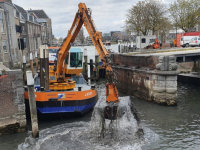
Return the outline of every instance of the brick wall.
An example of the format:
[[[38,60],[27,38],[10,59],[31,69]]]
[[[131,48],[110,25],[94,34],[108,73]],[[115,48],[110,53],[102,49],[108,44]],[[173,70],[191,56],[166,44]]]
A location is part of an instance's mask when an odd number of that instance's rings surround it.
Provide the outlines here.
[[[0,78],[0,126],[0,136],[6,134],[14,133],[18,132],[22,132],[26,131],[26,124],[25,109],[24,100],[23,93],[24,95],[23,82],[23,75],[21,70],[9,70],[11,71],[7,71],[7,75]]]

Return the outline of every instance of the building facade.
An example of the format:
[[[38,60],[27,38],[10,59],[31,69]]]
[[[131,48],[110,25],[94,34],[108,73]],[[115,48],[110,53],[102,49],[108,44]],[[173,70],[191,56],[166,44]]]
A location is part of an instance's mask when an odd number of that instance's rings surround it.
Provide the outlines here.
[[[51,20],[45,12],[44,10],[27,10],[28,13],[32,16],[33,16],[34,20],[35,18],[36,20],[41,26],[41,40],[42,44],[47,44],[48,46],[52,46],[53,42],[53,37],[54,39],[52,32],[52,22]]]
[[[11,0],[2,0],[0,1],[1,13],[2,18],[1,21],[1,30],[2,28],[1,35],[1,43],[0,41],[3,50],[1,54],[2,61],[6,67],[13,68],[17,66],[18,66],[18,62],[21,62],[21,58],[22,56],[18,48],[17,38],[15,24],[14,12],[13,5]]]
[[[20,67],[22,63],[22,56],[24,55],[26,56],[26,60],[29,61],[31,51],[33,54],[33,58],[35,57],[35,53],[39,54],[39,48],[41,44],[46,44],[49,46],[51,46],[53,42],[52,27],[51,20],[46,14],[43,10],[33,10],[27,11],[25,10],[21,7],[17,5],[12,3],[12,0],[0,0],[0,62],[3,62],[4,65],[9,68],[13,68]]]
[[[24,56],[25,55],[27,60],[29,61],[30,57],[30,53],[34,54],[33,55],[33,59],[35,57],[35,53],[39,54],[39,46],[40,46],[42,42],[41,41],[41,26],[37,20],[31,15],[21,7],[15,4],[14,5],[15,9],[14,13],[16,18],[18,18],[20,21],[19,27],[18,28],[16,24],[16,31],[18,32],[17,28],[18,30],[19,28],[20,35],[18,39],[18,42],[19,48],[22,52]]]

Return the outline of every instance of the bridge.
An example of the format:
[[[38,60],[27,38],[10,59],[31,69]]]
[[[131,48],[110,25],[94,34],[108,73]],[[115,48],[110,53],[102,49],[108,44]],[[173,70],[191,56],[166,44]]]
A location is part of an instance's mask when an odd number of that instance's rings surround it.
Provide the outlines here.
[[[154,102],[163,105],[176,105],[177,93],[177,75],[179,74],[178,65],[184,62],[184,64],[188,62],[194,62],[200,60],[200,48],[179,48],[160,50],[142,50],[134,52],[128,53],[116,53],[112,55],[113,63],[112,67],[115,71],[118,82],[118,89],[123,92],[145,100]]]

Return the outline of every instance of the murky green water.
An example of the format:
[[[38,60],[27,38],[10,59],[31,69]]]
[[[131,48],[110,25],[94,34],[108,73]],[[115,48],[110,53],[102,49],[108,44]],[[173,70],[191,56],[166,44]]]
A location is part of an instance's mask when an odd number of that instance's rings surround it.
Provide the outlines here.
[[[158,134],[159,138],[156,142],[150,143],[146,146],[143,147],[143,149],[160,150],[160,149],[167,150],[165,149],[174,150],[181,150],[185,149],[192,150],[200,150],[200,91],[200,87],[194,85],[183,83],[178,83],[178,107],[169,107],[161,106],[151,103],[143,101],[133,98],[132,99],[138,111],[138,115],[140,118],[144,128],[149,128]]]
[[[162,106],[155,104],[142,100],[137,99],[131,96],[131,99],[137,109],[139,117],[141,121],[141,125],[145,132],[146,145],[142,146],[141,149],[148,150],[180,150],[184,149],[193,150],[200,150],[200,91],[200,87],[194,85],[183,83],[178,83],[178,107],[168,107]],[[63,124],[69,128],[66,124],[74,125],[75,129],[80,129],[80,124],[88,125],[92,114],[91,112],[82,117],[60,118],[54,120],[40,121],[39,126],[40,130],[47,128],[53,127],[52,131],[57,131],[60,127],[55,125]],[[17,134],[9,135],[0,137],[0,150],[8,150],[17,149],[18,145],[26,141],[24,139],[30,135],[26,133],[21,133]],[[83,130],[85,126],[81,126]],[[82,121],[87,122],[82,124]],[[66,139],[62,142],[67,142]],[[104,84],[103,82],[99,84]],[[30,123],[29,128],[30,130]]]

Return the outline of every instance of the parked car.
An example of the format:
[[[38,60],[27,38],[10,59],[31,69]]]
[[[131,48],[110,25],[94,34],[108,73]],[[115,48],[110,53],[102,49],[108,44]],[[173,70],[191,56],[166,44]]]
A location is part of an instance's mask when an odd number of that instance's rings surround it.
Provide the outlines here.
[[[200,48],[200,37],[194,37],[196,38],[192,38],[189,43],[190,46],[199,46]]]
[[[193,38],[197,37],[199,36],[184,36],[181,38],[180,45],[183,47],[188,47],[189,45],[190,40]]]

